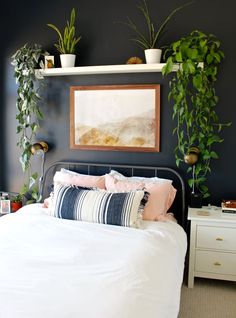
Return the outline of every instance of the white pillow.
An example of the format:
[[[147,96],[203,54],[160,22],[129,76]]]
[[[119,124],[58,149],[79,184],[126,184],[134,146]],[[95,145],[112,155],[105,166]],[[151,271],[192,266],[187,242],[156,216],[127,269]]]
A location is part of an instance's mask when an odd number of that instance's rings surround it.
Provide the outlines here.
[[[153,183],[159,183],[164,182],[171,183],[174,181],[170,179],[161,178],[157,177],[141,177],[135,176],[131,177],[127,177],[123,175],[117,171],[115,170],[111,170],[109,174],[119,181],[124,180],[132,182],[136,182]]]

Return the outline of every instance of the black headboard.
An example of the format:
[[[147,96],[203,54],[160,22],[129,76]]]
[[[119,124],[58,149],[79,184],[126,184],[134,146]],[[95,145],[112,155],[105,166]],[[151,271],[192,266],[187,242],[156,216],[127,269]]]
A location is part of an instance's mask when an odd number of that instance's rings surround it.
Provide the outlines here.
[[[173,180],[173,185],[177,190],[176,198],[170,210],[172,212],[174,212],[176,218],[179,224],[186,228],[186,219],[185,190],[185,186],[184,182],[182,178],[178,172],[171,168],[166,167],[148,166],[133,166],[129,165],[107,164],[94,163],[76,162],[65,162],[56,162],[49,166],[45,172],[44,177],[42,181],[43,185],[43,198],[48,197],[52,189],[53,181],[53,177],[56,171],[58,171],[62,168],[68,169],[74,171],[84,174],[91,175],[102,175],[108,173],[112,170],[118,171],[126,176],[156,177],[156,176]]]

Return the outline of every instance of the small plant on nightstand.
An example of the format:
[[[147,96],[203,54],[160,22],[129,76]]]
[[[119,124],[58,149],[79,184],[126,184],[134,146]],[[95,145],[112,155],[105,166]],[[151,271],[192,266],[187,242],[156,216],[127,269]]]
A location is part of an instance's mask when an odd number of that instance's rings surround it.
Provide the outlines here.
[[[17,195],[11,198],[11,212],[15,212],[22,207],[23,196],[21,194],[17,194]]]

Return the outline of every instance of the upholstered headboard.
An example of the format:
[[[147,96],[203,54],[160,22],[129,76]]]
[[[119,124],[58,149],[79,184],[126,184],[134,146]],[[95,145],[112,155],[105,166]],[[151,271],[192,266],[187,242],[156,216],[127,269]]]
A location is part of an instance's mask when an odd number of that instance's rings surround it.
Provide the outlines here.
[[[185,191],[185,186],[184,182],[182,178],[178,172],[171,168],[166,167],[148,166],[135,166],[129,165],[107,164],[94,163],[76,162],[62,162],[56,162],[49,166],[45,172],[44,177],[42,181],[43,185],[43,198],[48,197],[52,189],[53,181],[53,177],[56,171],[58,171],[62,168],[68,169],[74,171],[84,174],[91,175],[100,175],[108,173],[113,169],[118,171],[126,176],[156,177],[167,178],[173,180],[173,185],[177,190],[176,198],[170,210],[172,212],[174,212],[176,218],[179,224],[186,228],[186,214]]]

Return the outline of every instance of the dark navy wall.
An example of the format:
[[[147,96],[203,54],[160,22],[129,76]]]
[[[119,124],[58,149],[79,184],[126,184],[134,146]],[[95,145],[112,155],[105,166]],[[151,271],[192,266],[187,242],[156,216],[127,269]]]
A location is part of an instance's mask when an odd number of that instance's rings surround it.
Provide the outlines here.
[[[176,140],[172,135],[173,126],[171,106],[167,99],[168,91],[168,79],[162,77],[160,73],[151,74],[123,74],[52,77],[46,79],[45,96],[45,101],[42,107],[45,117],[38,134],[38,139],[47,141],[52,146],[46,157],[46,166],[57,160],[74,160],[134,164],[160,165],[176,167],[173,152]],[[1,12],[1,29],[0,40],[4,50],[0,58],[1,73],[0,92],[2,116],[0,121],[1,141],[1,150],[0,183],[8,191],[18,191],[22,183],[23,179],[20,165],[18,161],[19,151],[16,146],[17,139],[15,115],[16,87],[13,76],[13,69],[10,63],[10,58],[13,53],[26,42],[40,44],[52,54],[56,54],[56,62],[59,66],[58,54],[52,45],[57,39],[56,33],[45,25],[50,22],[62,28],[69,15],[72,7],[76,7],[79,17],[78,26],[82,39],[78,47],[77,65],[124,64],[130,56],[138,56],[144,59],[143,52],[128,39],[133,35],[126,27],[116,22],[120,20],[125,20],[127,16],[140,19],[136,6],[140,1],[134,0],[120,1],[114,0],[40,1],[28,1],[20,2],[15,0],[10,3],[6,3],[7,10]],[[69,150],[69,87],[73,85],[132,84],[141,83],[161,83],[161,153],[143,153]],[[219,204],[221,198],[236,198],[235,179],[236,145],[235,138],[236,132],[235,91],[235,73],[236,69],[234,32],[236,24],[234,16],[236,6],[233,0],[222,1],[218,0],[196,0],[194,4],[190,6],[176,16],[169,26],[169,30],[161,44],[166,45],[195,29],[199,29],[207,33],[214,33],[221,41],[226,57],[220,68],[216,90],[219,97],[219,102],[217,110],[222,122],[233,121],[233,125],[223,131],[222,136],[225,140],[222,144],[217,145],[216,150],[220,155],[219,160],[215,160],[212,165],[212,172],[208,179],[211,195],[210,203]],[[186,2],[181,0],[148,0],[154,16],[161,20],[175,7]],[[185,167],[181,166],[180,171],[185,178]]]

